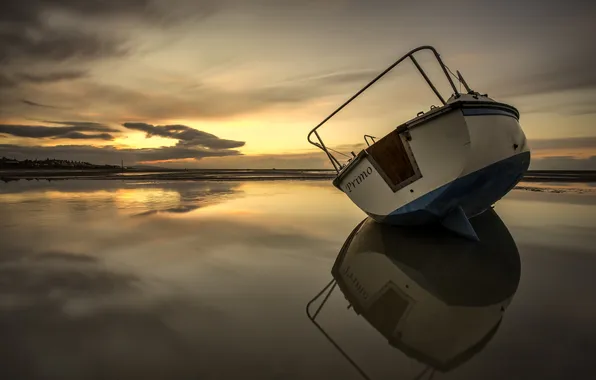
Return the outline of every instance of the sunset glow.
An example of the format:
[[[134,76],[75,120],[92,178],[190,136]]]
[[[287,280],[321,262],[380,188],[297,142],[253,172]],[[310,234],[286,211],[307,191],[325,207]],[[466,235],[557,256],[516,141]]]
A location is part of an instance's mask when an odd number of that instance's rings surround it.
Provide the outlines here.
[[[23,158],[47,157],[115,164],[124,159],[129,166],[150,162],[166,167],[213,168],[331,168],[324,155],[306,142],[308,131],[395,59],[413,47],[428,44],[437,47],[449,68],[461,70],[473,88],[520,109],[522,126],[533,149],[532,168],[596,169],[596,107],[596,53],[578,41],[596,32],[590,13],[596,6],[585,2],[570,6],[553,2],[487,3],[459,0],[449,6],[439,1],[412,3],[374,1],[286,2],[224,0],[219,2],[124,0],[79,7],[76,2],[22,3],[30,17],[18,23],[19,2],[0,16],[0,22],[8,26],[0,34],[20,38],[2,54],[4,68],[0,76],[0,156]],[[339,148],[361,143],[363,133],[381,135],[437,102],[413,67],[404,68],[339,114],[322,133],[329,146]],[[429,16],[429,7],[438,11]]]

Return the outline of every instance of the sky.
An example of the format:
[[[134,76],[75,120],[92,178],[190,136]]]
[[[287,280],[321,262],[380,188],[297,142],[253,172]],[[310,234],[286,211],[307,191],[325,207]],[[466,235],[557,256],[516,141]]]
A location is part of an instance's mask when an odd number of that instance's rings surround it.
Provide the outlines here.
[[[306,142],[308,131],[401,55],[420,45],[433,45],[453,72],[458,68],[474,90],[517,107],[533,153],[531,169],[596,169],[596,3],[583,0],[554,1],[410,0],[404,1],[350,0],[4,0],[0,6],[0,157],[79,160],[102,164],[148,165],[181,168],[332,168],[324,154]],[[438,101],[409,63],[393,71],[324,127],[321,134],[328,145],[344,152],[362,148],[362,134],[382,135]],[[446,97],[450,95],[432,60],[422,54],[419,59]]]

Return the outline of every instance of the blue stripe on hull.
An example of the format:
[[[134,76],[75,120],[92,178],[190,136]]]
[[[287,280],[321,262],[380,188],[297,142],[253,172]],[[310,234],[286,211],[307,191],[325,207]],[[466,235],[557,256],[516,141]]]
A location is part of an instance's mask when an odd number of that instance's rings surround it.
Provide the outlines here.
[[[383,223],[399,225],[420,225],[440,221],[451,211],[460,205],[468,218],[484,212],[505,195],[519,182],[529,166],[530,160],[530,152],[524,152],[490,165],[475,172],[469,174],[430,192],[410,203],[394,211],[385,217],[369,214],[373,219]]]

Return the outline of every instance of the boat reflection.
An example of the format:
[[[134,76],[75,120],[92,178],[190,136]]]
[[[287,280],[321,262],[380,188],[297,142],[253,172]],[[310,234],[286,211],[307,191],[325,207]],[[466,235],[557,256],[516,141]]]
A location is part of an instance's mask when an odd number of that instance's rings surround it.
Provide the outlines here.
[[[309,318],[365,378],[370,378],[326,332],[315,319],[335,288],[339,288],[355,312],[362,317],[388,340],[389,344],[410,357],[427,365],[425,371],[449,371],[469,360],[486,346],[498,329],[504,314],[519,285],[521,265],[516,244],[505,225],[492,209],[470,220],[481,241],[474,242],[453,235],[441,228],[433,229],[406,228],[380,224],[369,218],[361,222],[352,232],[344,244],[331,271],[334,279],[306,305]],[[324,298],[314,312],[314,305],[324,294]]]

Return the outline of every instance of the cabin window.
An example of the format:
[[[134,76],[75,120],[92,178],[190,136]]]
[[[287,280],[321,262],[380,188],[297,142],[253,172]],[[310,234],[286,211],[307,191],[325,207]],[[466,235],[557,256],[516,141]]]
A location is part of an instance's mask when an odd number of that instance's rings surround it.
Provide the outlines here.
[[[391,336],[395,330],[400,320],[408,308],[408,301],[402,297],[393,289],[389,287],[371,306],[364,314],[365,318],[382,334],[385,336]]]
[[[404,135],[406,132],[395,130],[366,149],[371,159],[371,161],[377,170],[384,178],[394,192],[422,177],[411,150],[408,141]]]

